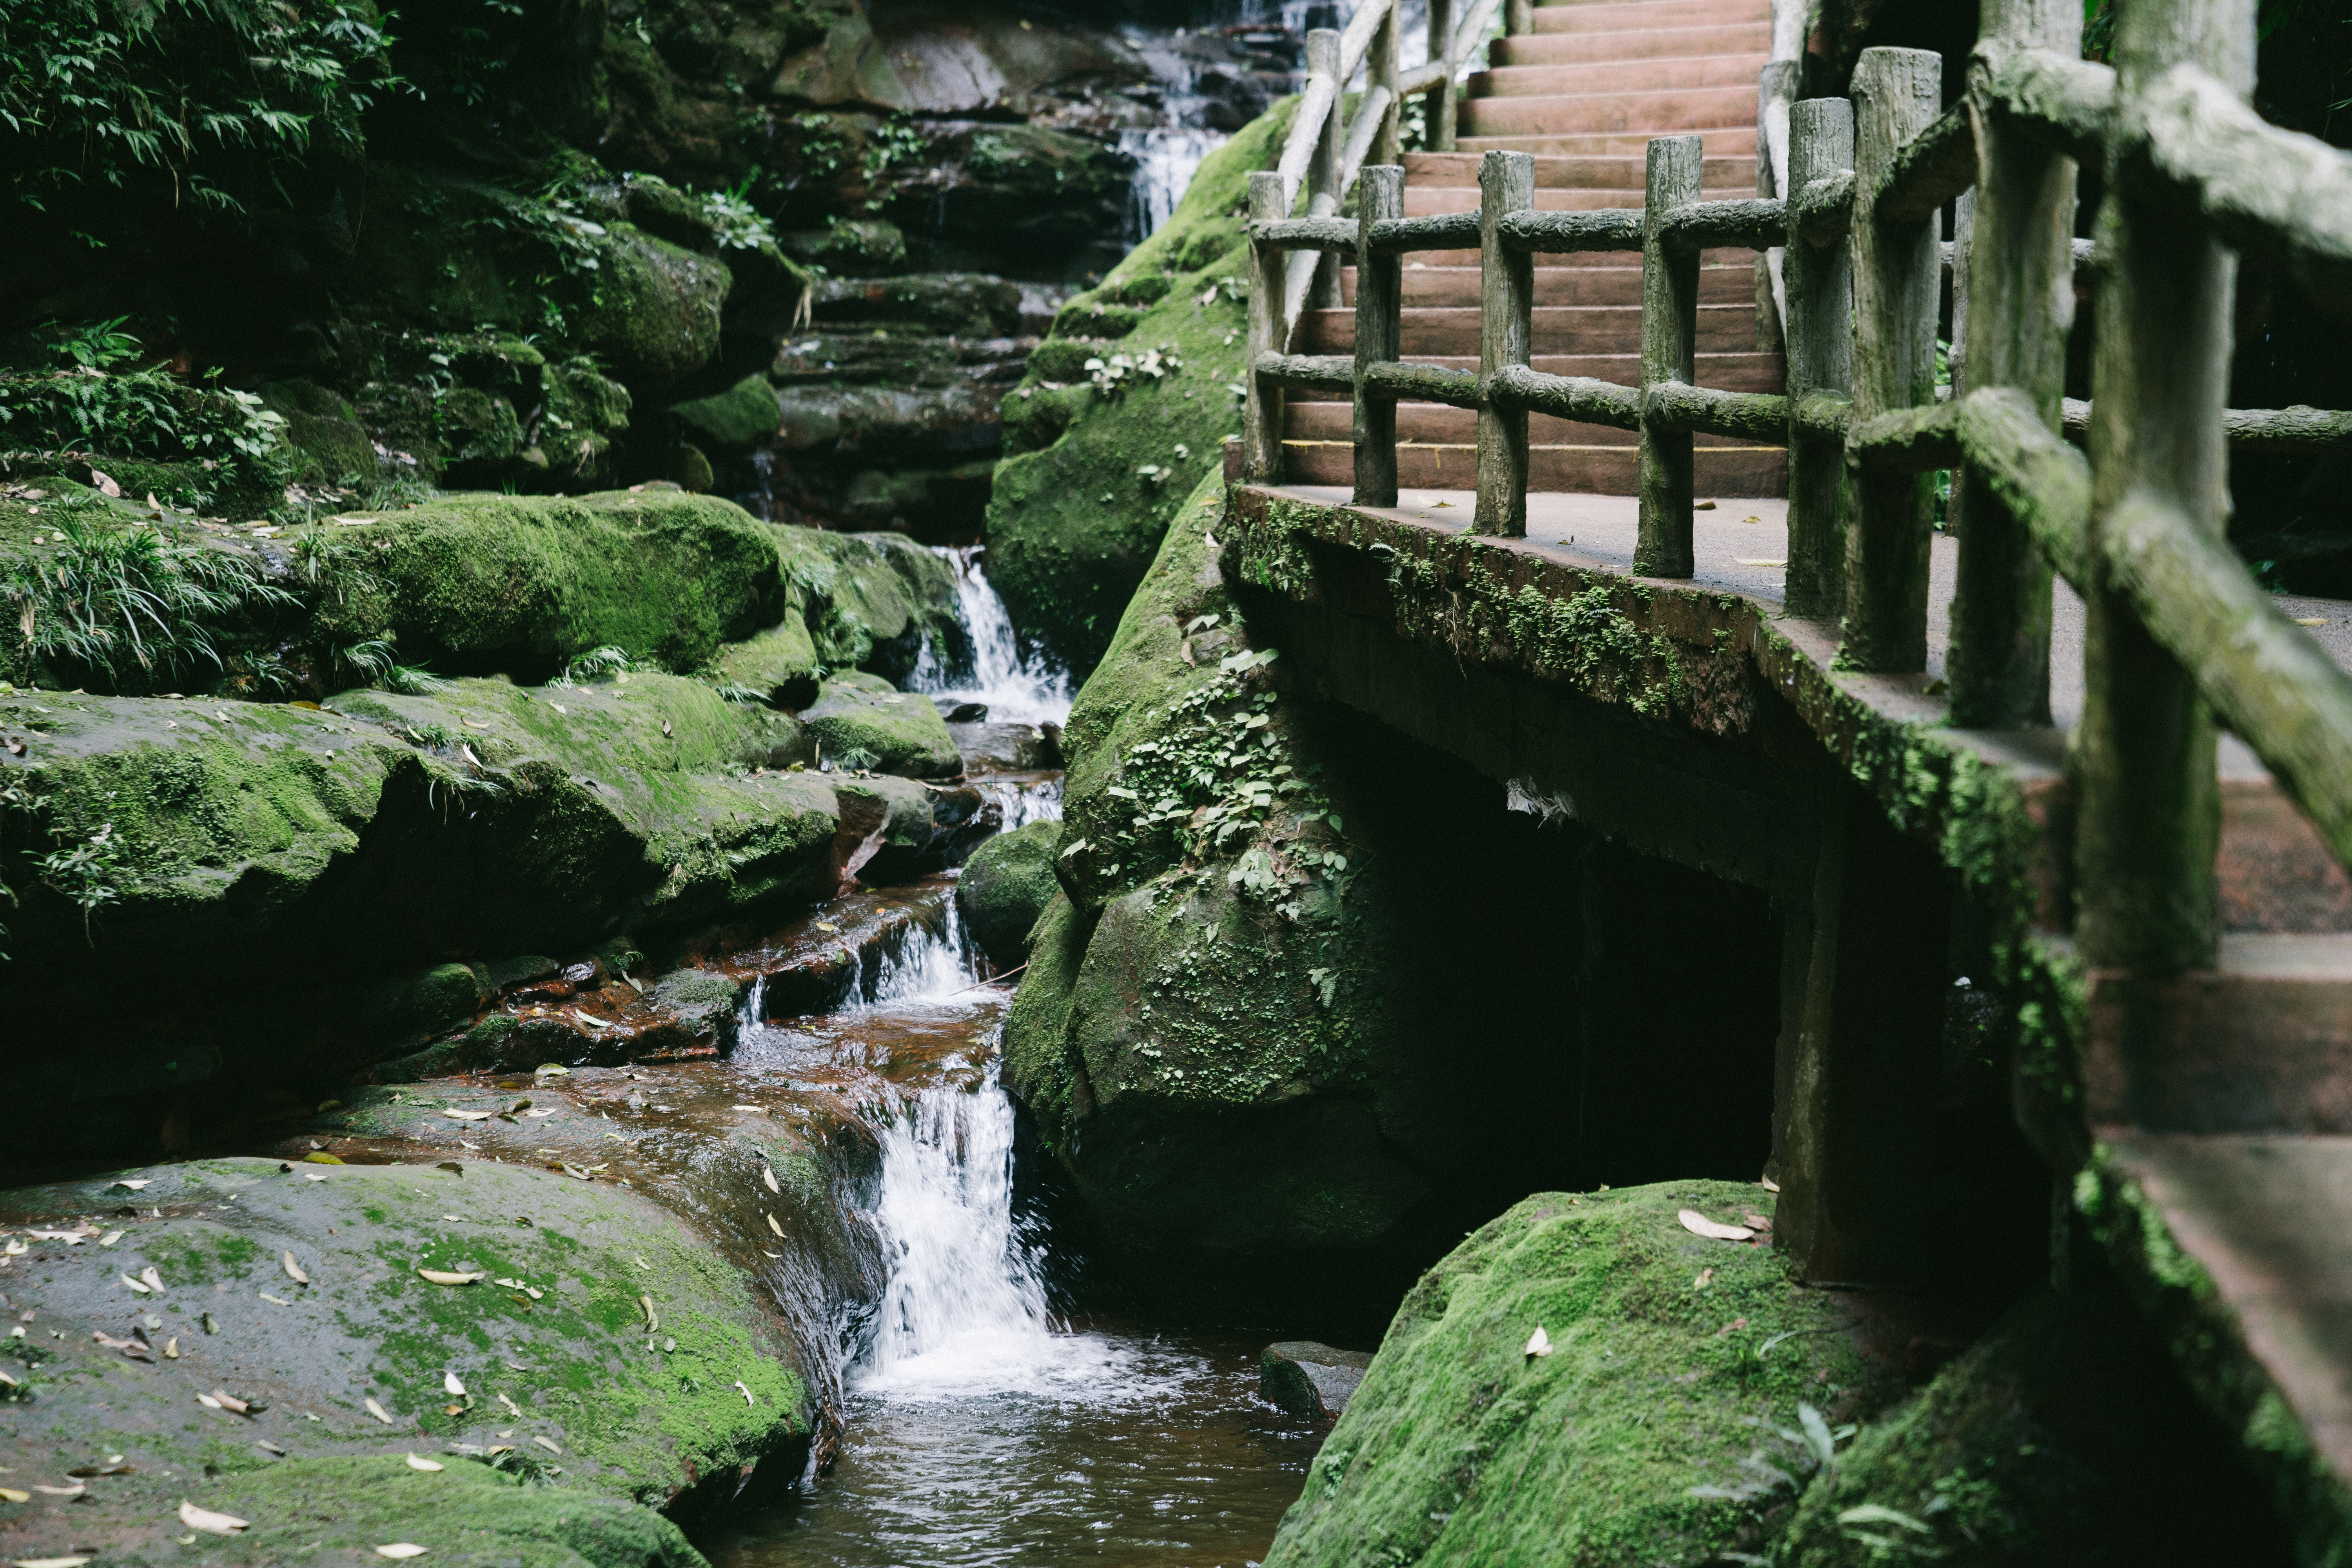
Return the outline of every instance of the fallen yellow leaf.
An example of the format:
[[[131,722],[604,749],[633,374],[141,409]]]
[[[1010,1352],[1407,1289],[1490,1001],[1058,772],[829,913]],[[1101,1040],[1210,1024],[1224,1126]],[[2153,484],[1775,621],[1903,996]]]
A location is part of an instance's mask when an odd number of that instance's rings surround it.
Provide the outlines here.
[[[192,1529],[225,1536],[236,1534],[248,1527],[249,1521],[232,1515],[199,1509],[184,1500],[178,1510],[178,1518]]]
[[[297,1262],[290,1250],[285,1250],[282,1255],[282,1264],[284,1271],[288,1277],[299,1284],[307,1285],[310,1282],[307,1274]]]
[[[420,1268],[415,1270],[419,1276],[429,1282],[445,1286],[468,1286],[485,1277],[482,1272],[462,1273],[430,1269]]]
[[[1712,1239],[1738,1242],[1754,1239],[1754,1233],[1745,1226],[1724,1224],[1711,1220],[1693,1209],[1685,1208],[1678,1211],[1678,1219],[1683,1227],[1693,1234]]]
[[[440,1462],[422,1458],[413,1453],[409,1453],[405,1457],[407,1466],[413,1469],[425,1472],[436,1472],[444,1470],[446,1467]]]

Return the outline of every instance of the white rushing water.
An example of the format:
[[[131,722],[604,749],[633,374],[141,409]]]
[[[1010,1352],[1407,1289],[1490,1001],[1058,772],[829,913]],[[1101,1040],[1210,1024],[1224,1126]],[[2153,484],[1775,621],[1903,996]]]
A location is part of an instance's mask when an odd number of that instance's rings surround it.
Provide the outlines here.
[[[908,682],[909,691],[987,704],[992,722],[1062,723],[1067,719],[1071,700],[1067,676],[1038,654],[1024,654],[1007,608],[985,577],[977,546],[938,550],[954,567],[959,595],[959,615],[972,646],[973,658],[969,681],[961,681],[938,665],[928,644]]]

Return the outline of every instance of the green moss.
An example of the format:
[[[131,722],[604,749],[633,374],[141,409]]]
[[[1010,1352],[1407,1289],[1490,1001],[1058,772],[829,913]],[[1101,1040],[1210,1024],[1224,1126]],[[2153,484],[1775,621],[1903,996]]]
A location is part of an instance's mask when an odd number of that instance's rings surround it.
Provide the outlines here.
[[[868,668],[898,682],[910,675],[928,646],[938,661],[950,665],[961,658],[963,642],[952,570],[944,559],[899,534],[852,533],[781,527],[775,529],[790,605],[802,615],[824,672]]]
[[[669,411],[682,420],[702,444],[714,449],[750,448],[773,439],[778,430],[779,410],[775,394],[763,374],[748,376],[726,391],[674,405]]]
[[[1424,1275],[1400,1309],[1369,1372],[1320,1453],[1267,1558],[1267,1568],[1373,1563],[1605,1565],[1722,1561],[1731,1552],[1761,1553],[1811,1458],[1798,1429],[1801,1402],[1851,1417],[1884,1397],[1854,1343],[1855,1315],[1843,1301],[1799,1285],[1786,1258],[1767,1247],[1728,1245],[1692,1236],[1675,1217],[1685,1206],[1724,1221],[1769,1207],[1769,1194],[1745,1184],[1691,1181],[1600,1194],[1537,1194],[1480,1230]],[[1552,1346],[1548,1356],[1526,1353],[1538,1326]]]
[[[721,306],[732,281],[727,264],[709,257],[699,256],[624,224],[615,224],[601,246],[589,305],[573,327],[580,345],[605,358],[625,379],[662,382],[677,379],[702,366],[718,349]]]
[[[367,578],[345,602],[324,611],[327,635],[355,641],[394,633],[404,660],[432,659],[443,670],[550,674],[576,654],[609,645],[679,669],[701,665],[726,639],[742,637],[779,618],[785,604],[774,530],[726,501],[663,490],[565,498],[461,496],[382,516],[349,534],[363,545]]]
[[[1241,218],[1248,171],[1269,167],[1296,105],[1287,100],[1244,130],[1204,162],[1169,223],[1128,256],[1097,290],[1071,300],[1024,384],[1006,398],[1007,457],[999,466],[989,509],[990,574],[1017,623],[1082,672],[1104,655],[1121,610],[1150,563],[1158,542],[1194,483],[1222,467],[1222,440],[1237,430],[1243,328]],[[1171,344],[1183,368],[1159,380],[1136,375],[1114,396],[1086,385],[1057,393],[1043,384],[1084,375],[1078,348],[1131,354]]]

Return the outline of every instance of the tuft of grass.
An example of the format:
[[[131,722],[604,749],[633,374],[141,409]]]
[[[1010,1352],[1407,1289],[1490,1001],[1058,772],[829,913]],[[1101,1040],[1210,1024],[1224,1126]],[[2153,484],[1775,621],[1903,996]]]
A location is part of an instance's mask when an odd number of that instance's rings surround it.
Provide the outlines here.
[[[57,525],[65,543],[47,557],[0,565],[0,592],[16,614],[19,679],[31,685],[39,666],[61,667],[94,684],[139,689],[206,667],[221,671],[225,660],[214,639],[214,626],[239,612],[294,606],[295,595],[260,580],[250,565],[237,558],[182,543],[146,525],[119,531],[92,528],[68,513]]]
[[[639,666],[625,650],[618,647],[605,646],[588,651],[572,659],[562,677],[554,683],[560,686],[575,686],[583,681],[616,673],[637,669]]]

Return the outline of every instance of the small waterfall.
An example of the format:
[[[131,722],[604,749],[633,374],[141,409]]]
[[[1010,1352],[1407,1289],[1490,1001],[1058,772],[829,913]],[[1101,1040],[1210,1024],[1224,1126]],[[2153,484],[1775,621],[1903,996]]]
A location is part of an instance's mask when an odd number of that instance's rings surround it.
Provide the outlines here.
[[[952,565],[957,578],[960,616],[973,648],[971,682],[961,686],[935,660],[928,642],[907,684],[910,691],[987,704],[993,722],[1060,723],[1066,720],[1071,701],[1067,675],[1036,654],[1024,655],[1007,608],[987,580],[978,559],[982,547],[939,548]]]
[[[1119,150],[1135,160],[1128,217],[1129,243],[1141,243],[1173,215],[1201,163],[1229,139],[1224,132],[1194,127],[1171,126],[1121,132]]]
[[[861,957],[851,1008],[864,1010],[980,997],[976,988],[983,980],[976,966],[974,951],[962,929],[960,912],[951,896],[941,900],[941,919],[937,931],[919,917],[909,925],[902,942],[876,954],[870,971]]]
[[[1012,1198],[1014,1112],[992,1060],[981,1087],[970,1092],[938,1085],[911,1097],[899,1119],[880,1131],[884,1172],[875,1219],[884,1237],[889,1274],[873,1339],[855,1380],[860,1387],[917,1387],[935,1394],[992,1390],[1024,1384],[1059,1357],[1037,1248],[1022,1235],[1013,1216]]]
[[[1002,831],[1010,832],[1036,821],[1062,819],[1063,786],[1059,776],[1039,779],[984,776],[973,781],[982,795],[997,805],[1002,815]]]

